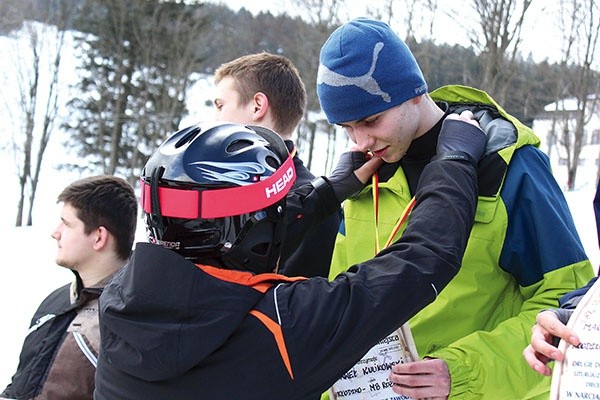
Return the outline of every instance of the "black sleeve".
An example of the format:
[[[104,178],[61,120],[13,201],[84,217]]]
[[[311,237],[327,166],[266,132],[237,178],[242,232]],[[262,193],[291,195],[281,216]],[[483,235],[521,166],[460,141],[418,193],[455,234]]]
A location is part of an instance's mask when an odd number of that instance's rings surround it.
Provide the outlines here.
[[[286,217],[288,224],[285,240],[284,251],[281,257],[285,258],[302,243],[305,237],[319,226],[322,222],[328,218],[339,223],[340,203],[336,198],[330,183],[325,177],[319,177],[314,180],[291,190],[286,197]]]
[[[559,302],[560,308],[567,309],[575,309],[578,304],[583,297],[597,280],[597,277],[593,277],[585,286],[574,290],[566,294],[559,298]]]
[[[278,272],[287,276],[322,277],[328,278],[333,251],[337,234],[341,220],[341,208],[337,211],[326,217],[311,230],[303,236],[300,243],[294,240],[287,242],[283,248]],[[293,231],[287,238],[299,237]]]

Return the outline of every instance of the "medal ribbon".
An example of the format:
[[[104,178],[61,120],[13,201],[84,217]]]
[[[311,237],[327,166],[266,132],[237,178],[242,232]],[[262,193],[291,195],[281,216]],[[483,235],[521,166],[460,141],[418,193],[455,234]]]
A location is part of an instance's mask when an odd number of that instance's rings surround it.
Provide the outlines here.
[[[379,222],[379,178],[377,173],[375,173],[372,178],[374,211],[375,231],[375,254],[377,254],[381,251],[379,244],[379,230],[378,226]],[[414,206],[416,201],[414,195],[403,211],[399,219],[396,223],[384,247],[386,248],[392,243],[395,236],[406,221]]]

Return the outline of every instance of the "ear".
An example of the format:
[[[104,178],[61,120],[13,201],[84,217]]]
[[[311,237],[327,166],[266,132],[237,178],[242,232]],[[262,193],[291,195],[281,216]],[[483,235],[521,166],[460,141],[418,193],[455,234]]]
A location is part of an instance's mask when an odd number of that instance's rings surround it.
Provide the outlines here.
[[[95,236],[95,240],[93,246],[94,250],[100,250],[105,247],[106,247],[109,242],[109,240],[110,232],[103,226],[99,226],[96,230],[94,234]]]
[[[257,121],[265,117],[267,113],[269,106],[269,102],[268,98],[265,94],[261,92],[257,92],[253,97],[253,103],[254,107],[253,114],[253,121]]]

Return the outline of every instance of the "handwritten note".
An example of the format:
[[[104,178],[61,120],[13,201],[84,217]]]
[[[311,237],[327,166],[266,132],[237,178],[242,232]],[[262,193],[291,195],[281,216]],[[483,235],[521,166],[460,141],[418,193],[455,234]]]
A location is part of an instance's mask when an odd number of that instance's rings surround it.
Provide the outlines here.
[[[411,332],[407,323],[379,342],[351,369],[344,374],[332,387],[329,391],[330,400],[406,400],[411,398],[394,393],[392,389],[392,382],[388,379],[393,365],[415,361],[419,359]]]
[[[568,326],[577,333],[581,341],[580,345],[572,346],[563,341],[559,342],[559,349],[564,352],[565,358],[561,363],[557,362],[554,368],[552,380],[551,400],[564,399],[595,399],[600,400],[600,278],[588,291],[578,305],[569,321]]]

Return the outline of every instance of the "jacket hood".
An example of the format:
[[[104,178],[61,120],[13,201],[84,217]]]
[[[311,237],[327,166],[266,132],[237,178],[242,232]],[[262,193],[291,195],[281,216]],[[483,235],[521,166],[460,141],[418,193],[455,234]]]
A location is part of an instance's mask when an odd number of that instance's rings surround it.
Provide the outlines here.
[[[244,284],[219,279],[172,251],[150,243],[138,243],[128,264],[119,272],[105,289],[100,299],[100,326],[102,338],[102,350],[109,361],[122,371],[145,380],[163,380],[177,376],[195,366],[224,343],[253,307],[264,296],[262,292]]]

